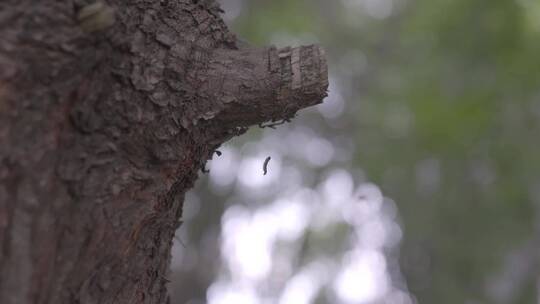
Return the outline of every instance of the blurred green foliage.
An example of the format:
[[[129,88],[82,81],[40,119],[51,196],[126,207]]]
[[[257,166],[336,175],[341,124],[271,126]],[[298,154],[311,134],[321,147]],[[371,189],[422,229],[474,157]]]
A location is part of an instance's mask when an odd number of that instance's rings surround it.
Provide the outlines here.
[[[493,303],[495,296],[489,292],[489,283],[503,274],[508,255],[537,238],[540,224],[540,146],[537,142],[540,130],[540,2],[523,0],[441,0],[393,1],[392,12],[387,18],[372,18],[364,5],[350,5],[354,1],[267,1],[245,1],[245,10],[234,24],[234,30],[247,40],[260,45],[268,43],[280,33],[300,38],[309,33],[328,49],[332,74],[345,93],[347,110],[339,119],[349,122],[333,132],[350,135],[356,142],[354,164],[364,169],[368,177],[382,187],[384,193],[397,202],[405,231],[401,255],[401,266],[410,290],[421,303]],[[532,270],[506,299],[507,303],[533,303],[536,296],[535,287],[536,274]]]

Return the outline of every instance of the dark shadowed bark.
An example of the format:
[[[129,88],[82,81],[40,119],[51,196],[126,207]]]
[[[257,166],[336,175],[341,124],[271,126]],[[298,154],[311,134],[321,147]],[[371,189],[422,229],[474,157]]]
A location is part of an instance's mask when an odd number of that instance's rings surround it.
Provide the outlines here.
[[[220,18],[220,9],[210,1],[182,0],[117,0],[95,4],[82,0],[5,0],[0,3],[0,303],[165,303],[167,299],[165,286],[173,234],[180,223],[184,194],[193,184],[198,172],[220,144],[255,124],[292,118],[299,109],[319,103],[326,94],[327,74],[324,55],[318,46],[280,49],[241,47]]]

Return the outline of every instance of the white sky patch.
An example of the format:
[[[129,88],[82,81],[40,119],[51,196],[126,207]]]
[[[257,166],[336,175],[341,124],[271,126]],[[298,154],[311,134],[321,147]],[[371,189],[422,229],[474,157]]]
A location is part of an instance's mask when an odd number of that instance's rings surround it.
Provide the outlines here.
[[[350,198],[352,194],[353,186],[353,182],[351,174],[345,170],[339,169],[332,172],[323,184],[322,192],[327,203],[331,205],[335,205],[341,203],[342,201]]]
[[[387,223],[383,222],[380,216],[369,220],[362,224],[360,228],[356,231],[358,238],[359,242],[359,246],[365,248],[376,249],[380,249],[386,244],[388,237],[388,231]]]
[[[360,189],[363,187],[359,187],[359,190],[357,190],[355,195],[352,199],[352,203],[344,205],[342,209],[340,210],[345,221],[354,226],[358,226],[362,225],[365,221],[369,220],[381,212],[381,202],[379,201],[367,199],[360,193],[365,193]]]
[[[368,303],[378,299],[385,295],[388,290],[389,284],[386,269],[386,263],[385,258],[380,252],[371,250],[357,250],[347,254],[344,259],[343,267],[334,284],[338,297],[345,303]]]
[[[342,212],[343,208],[347,208],[348,204],[351,200],[353,186],[353,182],[351,174],[345,170],[337,169],[329,173],[327,178],[323,181],[319,187],[318,194],[322,203],[313,214],[313,218],[310,224],[311,228],[319,232],[320,232],[337,223],[343,221],[343,217]]]
[[[274,202],[270,207],[268,211],[273,215],[273,225],[277,225],[277,234],[279,238],[290,241],[293,241],[302,235],[309,221],[310,211],[306,205],[300,202],[282,199]]]
[[[285,240],[292,241],[299,237],[307,225],[309,216],[307,207],[300,202],[279,200],[266,207],[258,210],[253,213],[242,207],[230,207],[223,216],[223,234],[222,253],[234,275],[251,280],[259,280],[265,278],[269,273],[272,267],[272,251],[275,240],[278,237]]]
[[[312,276],[303,273],[299,273],[293,277],[288,281],[279,301],[279,304],[308,304],[312,303],[314,297],[315,297],[319,287],[317,283]]]
[[[228,282],[219,282],[219,281],[212,284],[207,291],[207,296],[208,304],[257,304],[261,303],[253,287],[245,286],[239,286],[232,284]]]
[[[227,210],[223,218],[223,236],[222,252],[231,269],[231,273],[242,278],[253,280],[258,280],[264,278],[268,273],[272,265],[271,255],[274,235],[268,228],[267,221],[260,217],[253,218],[250,212],[240,207],[232,207]]]
[[[313,303],[315,297],[323,285],[331,281],[331,277],[333,276],[332,269],[336,268],[336,265],[327,259],[319,259],[310,263],[301,269],[299,272],[289,279],[280,297],[279,304]]]

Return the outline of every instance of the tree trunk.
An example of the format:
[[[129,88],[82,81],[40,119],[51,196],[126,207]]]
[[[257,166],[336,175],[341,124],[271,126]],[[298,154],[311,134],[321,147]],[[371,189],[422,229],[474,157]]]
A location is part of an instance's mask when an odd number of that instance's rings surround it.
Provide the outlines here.
[[[82,0],[53,1],[5,0],[0,3],[0,303],[166,303],[167,297],[165,286],[173,235],[180,224],[184,194],[193,184],[198,172],[220,144],[255,124],[292,118],[299,109],[319,103],[327,93],[327,71],[323,53],[318,46],[278,49],[271,47],[257,49],[240,45],[223,23],[218,6],[210,1],[184,0],[120,0],[92,3]]]

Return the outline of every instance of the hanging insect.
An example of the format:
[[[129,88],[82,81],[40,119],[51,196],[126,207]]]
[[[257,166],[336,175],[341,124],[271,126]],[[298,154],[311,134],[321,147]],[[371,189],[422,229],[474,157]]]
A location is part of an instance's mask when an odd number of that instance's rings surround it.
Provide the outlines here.
[[[266,175],[267,173],[267,167],[269,162],[271,158],[269,155],[265,160],[263,166],[263,170],[264,174],[262,175]]]

